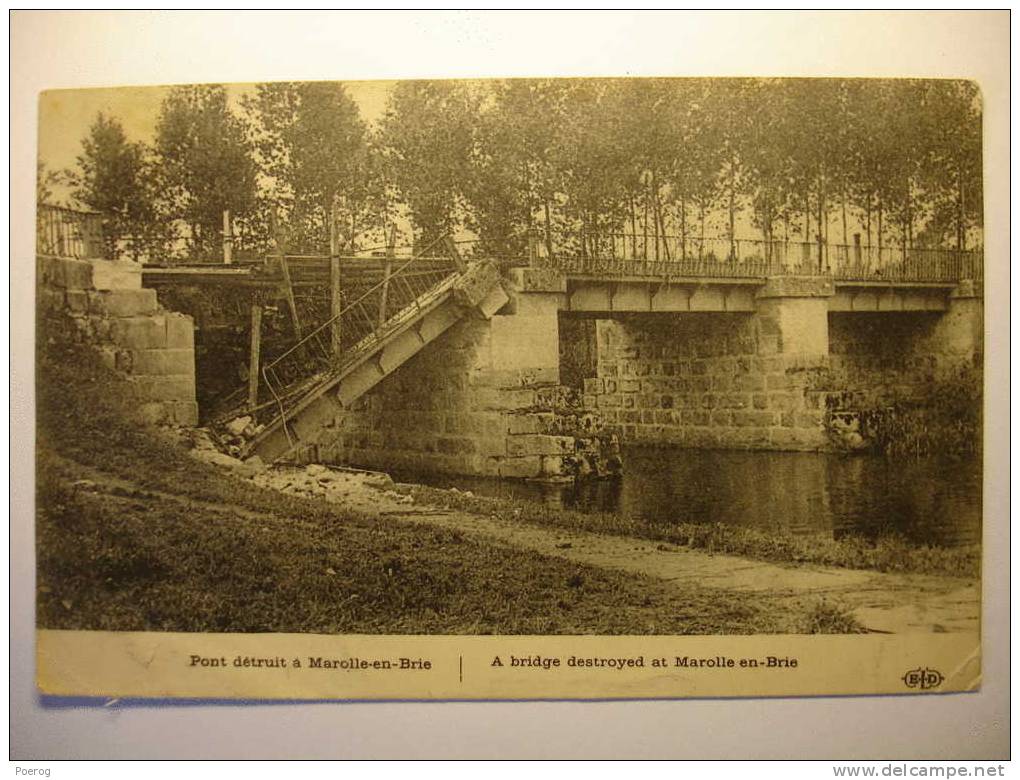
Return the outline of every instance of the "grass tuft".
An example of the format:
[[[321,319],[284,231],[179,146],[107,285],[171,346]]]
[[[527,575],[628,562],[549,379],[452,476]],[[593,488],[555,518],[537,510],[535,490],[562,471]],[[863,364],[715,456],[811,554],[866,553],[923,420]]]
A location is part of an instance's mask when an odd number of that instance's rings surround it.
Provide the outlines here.
[[[849,608],[844,605],[832,603],[824,600],[815,604],[809,611],[805,619],[804,633],[813,634],[845,634],[866,633],[866,629],[858,622]]]

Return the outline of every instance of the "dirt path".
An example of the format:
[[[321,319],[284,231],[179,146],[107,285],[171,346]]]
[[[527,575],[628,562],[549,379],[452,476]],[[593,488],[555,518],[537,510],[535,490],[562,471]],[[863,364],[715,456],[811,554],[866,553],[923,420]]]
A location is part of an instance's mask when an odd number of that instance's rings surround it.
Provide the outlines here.
[[[894,633],[919,632],[978,632],[980,616],[980,585],[972,580],[948,577],[886,573],[802,564],[780,564],[699,551],[642,539],[542,527],[488,516],[413,504],[411,497],[394,491],[387,476],[375,473],[310,466],[305,469],[287,468],[252,471],[238,468],[236,474],[262,487],[311,498],[320,498],[371,516],[383,516],[403,522],[450,528],[485,541],[601,568],[648,576],[678,584],[750,592],[759,591],[804,610],[824,599],[850,607],[858,621],[870,631]],[[88,469],[88,488],[125,489],[132,483]],[[250,512],[240,507],[217,506],[208,508],[236,510],[243,515]]]
[[[332,470],[318,465],[303,469],[272,469],[252,478],[257,484],[330,501],[402,521],[454,529],[492,542],[584,564],[654,577],[686,586],[690,585],[740,591],[761,591],[806,608],[824,599],[849,606],[860,623],[871,631],[895,633],[912,632],[978,632],[980,616],[980,588],[977,582],[960,578],[875,572],[804,564],[775,564],[730,555],[714,554],[636,538],[549,528],[503,520],[496,517],[410,504],[409,497],[389,489],[384,475]]]
[[[610,536],[508,523],[494,518],[462,513],[404,508],[384,512],[387,516],[410,522],[454,528],[475,536],[484,536],[504,544],[589,565],[647,575],[679,584],[743,591],[768,591],[770,595],[805,605],[824,599],[849,605],[858,621],[869,630],[894,633],[915,632],[978,632],[979,620],[979,586],[967,580],[933,576],[894,574],[799,564],[784,565],[725,555],[716,555],[634,538]]]

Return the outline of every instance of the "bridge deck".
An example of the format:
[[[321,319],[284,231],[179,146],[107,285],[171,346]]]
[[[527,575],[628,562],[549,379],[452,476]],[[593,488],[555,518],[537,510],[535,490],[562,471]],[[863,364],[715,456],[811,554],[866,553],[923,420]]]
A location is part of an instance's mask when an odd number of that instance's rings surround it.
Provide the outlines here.
[[[588,275],[568,275],[564,311],[579,314],[718,312],[754,312],[756,305],[756,293],[766,284],[764,279],[728,279],[724,278],[652,280],[638,277],[607,280]],[[827,297],[829,310],[834,312],[899,311],[943,311],[947,308],[950,294],[957,285],[948,283],[872,282],[847,282],[833,281],[834,294]]]
[[[594,314],[654,312],[753,312],[756,292],[769,279],[767,265],[761,262],[725,263],[702,263],[693,269],[690,263],[589,261],[562,262],[567,285],[565,312]],[[839,273],[811,274],[831,278],[835,294],[828,299],[830,312],[944,311],[957,281],[949,279],[915,279],[881,275],[881,271],[873,271],[861,279]],[[227,266],[204,264],[144,267],[144,284],[153,287],[204,285],[226,285],[266,289],[278,288],[287,281],[277,257],[265,262]],[[286,257],[291,286],[296,289],[329,288],[329,258],[309,256]],[[353,290],[377,284],[386,274],[387,258],[345,257],[341,259],[341,284]],[[421,258],[421,274],[432,274],[451,265],[447,258]],[[783,269],[788,273],[811,269]],[[548,263],[539,263],[555,271]]]

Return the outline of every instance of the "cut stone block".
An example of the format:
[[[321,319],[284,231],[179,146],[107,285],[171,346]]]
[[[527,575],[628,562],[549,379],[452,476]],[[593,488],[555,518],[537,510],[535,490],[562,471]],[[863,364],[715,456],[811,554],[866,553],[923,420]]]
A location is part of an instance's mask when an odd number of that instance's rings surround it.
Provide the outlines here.
[[[191,316],[178,313],[167,313],[166,318],[166,346],[171,349],[194,349],[194,322]]]
[[[565,476],[569,473],[565,457],[560,455],[547,455],[542,457],[542,476],[549,478],[557,478]]]
[[[193,402],[195,398],[195,381],[193,375],[166,376],[143,376],[135,375],[132,379],[140,396],[145,399],[156,401],[182,401]]]
[[[195,375],[194,351],[190,349],[168,349],[139,350],[131,352],[131,365],[129,370],[134,374],[159,376],[168,375]]]
[[[37,282],[40,287],[45,286],[81,290],[93,288],[92,266],[89,262],[67,258],[37,257]]]
[[[173,403],[173,414],[175,423],[182,426],[192,427],[197,425],[199,419],[197,402],[191,401],[178,401]]]
[[[110,337],[117,345],[127,349],[138,350],[163,348],[167,346],[167,318],[162,315],[151,315],[120,318],[115,319],[110,322]]]
[[[158,307],[156,291],[149,289],[117,289],[119,290],[98,291],[88,293],[89,309],[92,313],[113,317],[123,317],[156,313]]]
[[[89,305],[89,293],[84,290],[67,290],[65,296],[66,305],[68,310],[74,314],[84,314],[88,311]]]
[[[167,424],[172,421],[172,412],[164,402],[150,401],[141,404],[137,410],[137,415],[143,423],[154,425],[160,425]]]
[[[38,307],[41,311],[52,312],[58,312],[63,311],[66,305],[65,296],[62,290],[46,288],[40,288],[37,293],[37,303]]]
[[[507,454],[511,457],[519,457],[531,455],[558,455],[571,453],[574,449],[574,441],[572,437],[535,434],[525,434],[527,435],[510,436],[507,440]]]
[[[92,285],[95,289],[104,291],[117,290],[139,290],[142,286],[142,267],[137,263],[106,260],[91,260],[90,263],[92,267]]]
[[[116,358],[117,354],[116,350],[110,347],[102,347],[97,350],[101,361],[106,367],[112,370],[117,370],[117,360]]]
[[[537,455],[509,458],[500,460],[498,471],[500,477],[526,479],[539,477],[542,473],[542,457]]]
[[[510,435],[533,434],[545,433],[553,423],[555,417],[554,413],[545,412],[541,413],[511,414],[507,415],[507,431]]]
[[[492,399],[492,405],[490,408],[498,410],[505,410],[526,409],[535,406],[537,399],[536,391],[529,389],[499,389],[495,393]]]

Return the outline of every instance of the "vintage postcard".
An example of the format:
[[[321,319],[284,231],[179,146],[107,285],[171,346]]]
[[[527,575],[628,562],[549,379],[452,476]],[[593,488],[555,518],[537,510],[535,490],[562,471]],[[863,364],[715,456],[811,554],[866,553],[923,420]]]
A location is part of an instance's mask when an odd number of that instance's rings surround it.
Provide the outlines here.
[[[533,699],[944,693],[979,689],[981,674],[984,316],[983,104],[975,82],[950,79],[757,78],[557,78],[212,84],[45,91],[40,97],[36,206],[37,318],[37,684],[45,695],[322,699]]]

